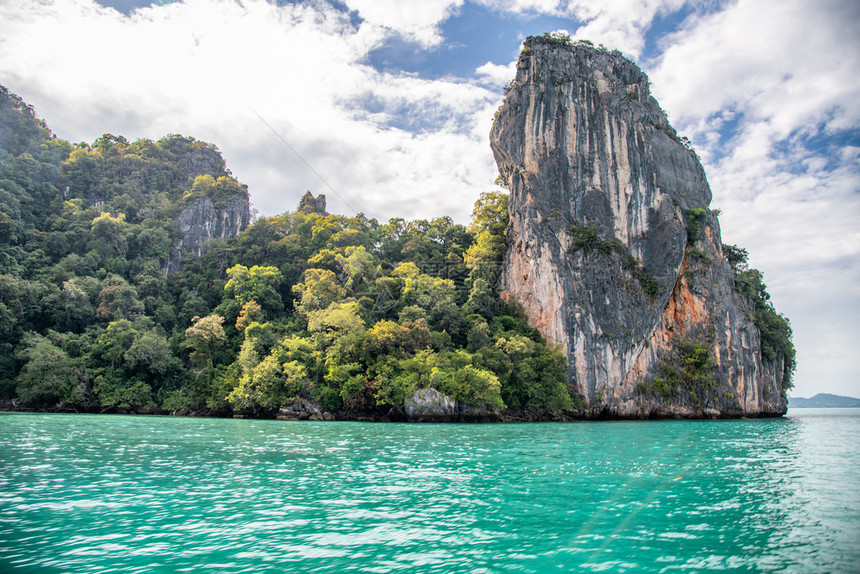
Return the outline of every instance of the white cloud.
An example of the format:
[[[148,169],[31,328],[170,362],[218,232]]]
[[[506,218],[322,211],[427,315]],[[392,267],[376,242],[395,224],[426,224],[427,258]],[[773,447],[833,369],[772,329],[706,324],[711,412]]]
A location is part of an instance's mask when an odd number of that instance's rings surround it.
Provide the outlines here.
[[[453,11],[463,4],[463,0],[422,0],[418,2],[405,2],[401,0],[345,0],[346,4],[353,10],[357,10],[362,19],[374,26],[381,26],[398,32],[407,38],[415,41],[426,47],[434,46],[440,43],[442,39],[437,26],[449,17]]]
[[[362,63],[364,56],[392,33],[370,22],[354,27],[346,14],[316,5],[275,6],[262,0],[192,0],[138,10],[127,17],[86,0],[47,2],[39,7],[5,4],[0,7],[0,76],[9,88],[31,103],[61,137],[89,142],[106,130],[132,138],[181,133],[218,144],[235,176],[249,185],[255,206],[265,215],[293,209],[304,190],[328,193],[333,210],[350,211],[269,129],[269,125],[308,161],[351,206],[374,217],[453,215],[464,222],[478,193],[492,184],[495,173],[486,139],[499,94],[458,80],[427,81],[410,75],[382,74]]]
[[[603,44],[611,49],[618,49],[631,57],[638,58],[644,47],[646,34],[656,16],[676,11],[685,5],[701,5],[705,0],[513,0],[478,0],[479,2],[496,10],[525,14],[542,15],[569,18],[575,23],[582,23],[571,35],[574,39],[586,39],[598,44]]]
[[[603,0],[599,2],[588,0],[570,0],[565,8],[564,13],[586,23],[573,33],[573,37],[589,39],[596,44],[601,43],[612,49],[619,49],[630,57],[639,58],[645,43],[645,35],[655,17],[661,13],[672,12],[691,2],[684,0],[641,0],[633,2],[629,0]]]
[[[692,137],[705,161],[717,208],[722,208],[723,239],[749,249],[753,265],[763,270],[777,309],[793,319],[799,353],[798,396],[818,393],[822,383],[846,394],[857,394],[856,381],[841,350],[858,347],[860,340],[856,326],[860,317],[860,195],[860,162],[857,148],[827,138],[843,130],[860,127],[860,50],[854,36],[860,19],[858,5],[835,0],[830,2],[741,0],[718,12],[691,18],[678,33],[666,39],[663,52],[650,74],[655,94],[681,133]],[[730,121],[737,121],[734,136],[727,140],[720,133]]]
[[[517,13],[532,13],[537,14],[558,15],[560,8],[561,0],[477,0],[482,4],[491,7],[496,10]]]
[[[500,86],[502,86],[513,80],[516,74],[516,62],[514,61],[506,65],[501,65],[490,62],[484,64],[476,69],[476,74],[480,77],[486,78],[491,83]]]
[[[860,119],[860,82],[857,75],[859,50],[854,37],[860,18],[858,6],[836,0],[829,1],[787,0],[783,1],[741,0],[723,11],[689,20],[685,28],[666,40],[668,44],[651,76],[662,105],[671,110],[676,121],[681,122],[712,115],[728,108],[769,120],[777,137],[785,137],[794,129],[827,120],[833,129],[856,125]]]

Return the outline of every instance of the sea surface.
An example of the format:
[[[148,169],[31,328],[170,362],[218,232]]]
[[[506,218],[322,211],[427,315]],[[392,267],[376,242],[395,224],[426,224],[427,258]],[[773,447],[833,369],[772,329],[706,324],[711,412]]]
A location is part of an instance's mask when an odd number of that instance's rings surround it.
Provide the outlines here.
[[[0,414],[0,571],[105,573],[114,572],[660,572],[722,570],[760,572],[857,572],[860,564],[860,409],[793,409],[786,418],[763,420],[602,422],[482,425],[259,421],[112,415]]]

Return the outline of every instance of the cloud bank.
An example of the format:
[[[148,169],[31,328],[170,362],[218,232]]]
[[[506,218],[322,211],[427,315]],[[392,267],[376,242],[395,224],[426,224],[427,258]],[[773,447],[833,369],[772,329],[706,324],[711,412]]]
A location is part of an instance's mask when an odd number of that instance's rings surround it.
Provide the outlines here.
[[[256,208],[266,215],[292,209],[306,189],[330,194],[337,209],[355,209],[376,217],[417,214],[464,213],[480,189],[490,188],[496,174],[485,142],[499,93],[459,79],[429,81],[413,75],[382,73],[363,63],[365,56],[395,31],[432,45],[434,25],[447,12],[441,9],[410,18],[353,3],[371,19],[354,25],[348,13],[323,5],[307,4],[276,6],[262,0],[193,0],[138,9],[128,16],[86,0],[47,2],[36,11],[27,5],[1,7],[5,39],[0,44],[0,70],[4,82],[33,105],[61,137],[91,141],[108,129],[133,138],[157,138],[174,131],[218,144],[236,176],[250,187]],[[324,177],[329,189],[278,138],[283,138]]]

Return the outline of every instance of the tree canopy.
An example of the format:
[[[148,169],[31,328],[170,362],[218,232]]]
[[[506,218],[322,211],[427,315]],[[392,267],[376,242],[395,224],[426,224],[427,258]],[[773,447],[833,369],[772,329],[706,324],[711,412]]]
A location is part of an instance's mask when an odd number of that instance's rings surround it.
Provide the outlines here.
[[[448,218],[379,221],[360,215],[349,217],[325,212],[325,198],[306,193],[296,211],[259,219],[236,238],[213,243],[202,256],[187,258],[177,273],[167,274],[167,262],[179,236],[173,219],[195,198],[207,197],[218,207],[237,197],[247,198],[247,189],[230,175],[216,147],[182,136],[133,141],[108,133],[90,143],[71,144],[55,137],[29,106],[4,89],[0,95],[0,361],[0,393],[34,407],[137,410],[216,409],[263,414],[300,399],[318,402],[330,409],[372,411],[399,406],[412,391],[430,386],[474,407],[555,410],[570,407],[563,356],[527,324],[522,314],[499,299],[493,275],[505,250],[507,195],[494,192],[480,194],[469,228]]]

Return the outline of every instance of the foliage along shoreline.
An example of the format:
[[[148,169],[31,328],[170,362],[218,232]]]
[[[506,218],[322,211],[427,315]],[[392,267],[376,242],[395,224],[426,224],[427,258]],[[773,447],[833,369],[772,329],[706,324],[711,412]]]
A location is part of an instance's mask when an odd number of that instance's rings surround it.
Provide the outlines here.
[[[259,219],[233,239],[210,242],[200,257],[185,257],[178,272],[166,273],[172,250],[179,237],[174,218],[197,198],[208,197],[216,206],[238,197],[247,201],[247,189],[231,176],[215,147],[181,135],[133,142],[107,133],[92,144],[72,144],[55,137],[30,107],[4,88],[0,98],[0,391],[9,406],[60,411],[230,413],[251,417],[273,417],[281,408],[304,401],[341,416],[379,418],[379,413],[398,412],[416,390],[434,388],[480,418],[510,408],[532,413],[559,413],[573,407],[560,352],[545,343],[520,312],[501,301],[492,286],[505,247],[506,195],[486,193],[477,202],[471,227],[456,224],[449,218],[381,223],[360,214],[353,217],[325,213],[324,200],[307,193],[297,211]]]
[[[470,227],[454,223],[450,217],[411,221],[395,218],[384,224],[361,214],[351,217],[326,213],[324,197],[306,193],[296,211],[258,219],[233,239],[211,241],[200,256],[183,257],[178,272],[166,272],[180,234],[175,223],[178,213],[201,197],[220,207],[237,198],[247,202],[247,188],[232,177],[216,147],[181,135],[133,142],[108,133],[91,144],[72,144],[56,137],[21,99],[0,86],[0,409],[58,412],[134,413],[298,419],[496,421],[603,419],[609,415],[590,410],[566,382],[566,358],[530,327],[522,311],[500,299],[494,287],[506,246],[507,195],[484,192],[476,202]],[[445,412],[415,402],[416,391],[434,389],[452,401]]]

